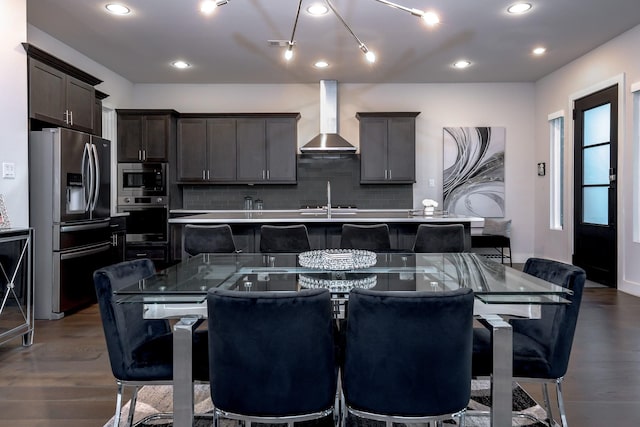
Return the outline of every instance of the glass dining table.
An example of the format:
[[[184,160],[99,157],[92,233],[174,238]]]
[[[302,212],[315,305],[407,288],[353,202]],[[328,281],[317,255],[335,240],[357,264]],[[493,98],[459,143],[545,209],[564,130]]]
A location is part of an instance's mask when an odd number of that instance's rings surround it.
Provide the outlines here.
[[[144,304],[144,317],[155,319],[178,319],[174,325],[174,366],[173,397],[174,427],[189,427],[193,424],[192,347],[192,333],[199,320],[207,317],[206,298],[208,289],[219,288],[246,292],[263,291],[296,291],[307,288],[326,288],[331,291],[335,319],[344,319],[349,291],[356,287],[385,291],[444,291],[464,287],[473,289],[475,297],[474,313],[491,331],[493,339],[493,372],[491,380],[491,427],[511,426],[512,406],[512,333],[508,317],[536,318],[540,316],[540,306],[547,304],[570,304],[566,297],[571,291],[473,253],[424,254],[420,253],[378,253],[356,250],[319,250],[296,254],[265,254],[259,253],[203,254],[187,259],[148,278],[114,292],[115,301],[122,304],[131,303]]]

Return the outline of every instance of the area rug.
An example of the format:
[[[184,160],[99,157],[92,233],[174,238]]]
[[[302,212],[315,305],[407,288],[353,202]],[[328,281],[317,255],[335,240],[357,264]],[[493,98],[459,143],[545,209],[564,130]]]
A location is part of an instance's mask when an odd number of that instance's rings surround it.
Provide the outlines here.
[[[133,423],[138,427],[171,427],[172,423],[166,419],[151,420],[141,423],[142,420],[153,414],[172,412],[172,386],[145,386],[140,389]],[[545,419],[545,410],[519,386],[515,385],[514,391],[513,410],[529,414],[539,419]],[[472,381],[472,399],[469,404],[468,410],[485,411],[490,409],[489,381]],[[196,413],[203,414],[211,412],[212,408],[208,385],[196,385],[194,389],[194,408]],[[487,416],[466,416],[465,427],[487,427],[491,424]],[[384,426],[384,423],[354,418],[347,421],[347,427],[373,427]],[[532,419],[518,417],[513,419],[513,426],[543,427],[547,425],[543,423],[530,420]],[[196,417],[193,427],[212,427],[211,417]],[[300,423],[306,426],[332,426],[331,419],[325,421]],[[125,425],[128,416],[129,402],[122,409],[121,425]],[[236,427],[234,422],[223,423],[223,427]],[[106,423],[103,427],[113,427],[113,418]],[[445,423],[453,426],[457,424],[452,420]]]

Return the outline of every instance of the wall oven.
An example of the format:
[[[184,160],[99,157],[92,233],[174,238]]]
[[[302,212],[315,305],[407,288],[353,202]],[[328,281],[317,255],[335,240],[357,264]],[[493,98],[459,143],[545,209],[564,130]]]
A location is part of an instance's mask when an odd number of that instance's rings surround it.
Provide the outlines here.
[[[167,196],[167,163],[118,163],[118,197],[129,196]]]
[[[119,196],[117,209],[119,213],[128,213],[126,221],[126,244],[157,243],[168,243],[168,200],[166,196],[143,196],[137,197]]]

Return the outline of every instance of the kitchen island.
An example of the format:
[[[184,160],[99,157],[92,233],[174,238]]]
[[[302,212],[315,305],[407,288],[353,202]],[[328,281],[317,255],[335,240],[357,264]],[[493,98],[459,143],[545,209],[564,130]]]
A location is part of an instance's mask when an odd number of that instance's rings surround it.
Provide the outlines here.
[[[307,226],[312,249],[336,248],[340,247],[341,225],[347,223],[362,224],[384,223],[389,225],[392,249],[411,249],[418,226],[423,223],[434,224],[464,224],[467,249],[471,247],[470,232],[472,225],[482,225],[484,218],[436,213],[428,216],[419,211],[404,209],[367,209],[333,208],[329,211],[325,208],[311,208],[294,210],[217,210],[213,211],[171,210],[169,222],[172,244],[172,256],[174,260],[180,260],[182,253],[181,235],[183,226],[187,224],[205,225],[210,224],[229,224],[232,228],[237,249],[247,252],[259,252],[260,225],[264,224],[285,225],[303,224]]]

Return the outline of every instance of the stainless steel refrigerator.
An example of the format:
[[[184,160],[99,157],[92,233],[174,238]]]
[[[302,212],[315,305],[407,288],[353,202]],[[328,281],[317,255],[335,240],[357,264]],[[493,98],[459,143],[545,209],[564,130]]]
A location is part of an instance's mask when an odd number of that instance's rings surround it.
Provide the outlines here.
[[[92,277],[93,271],[111,263],[110,204],[110,141],[89,134],[61,128],[54,128],[31,132],[29,144],[29,162],[30,224],[35,230],[35,317],[39,319],[56,319],[74,310],[94,302],[96,298]]]

